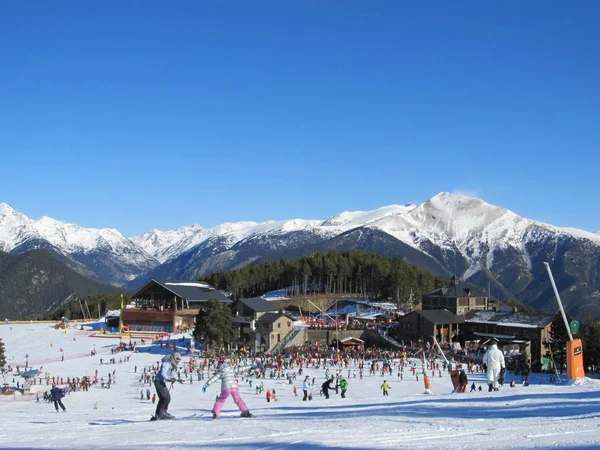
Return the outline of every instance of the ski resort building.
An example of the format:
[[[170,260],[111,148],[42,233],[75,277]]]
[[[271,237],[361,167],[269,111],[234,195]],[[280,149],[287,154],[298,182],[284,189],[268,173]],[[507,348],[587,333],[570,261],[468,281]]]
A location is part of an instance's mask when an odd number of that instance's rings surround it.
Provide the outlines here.
[[[514,355],[515,358],[520,358],[530,361],[533,370],[539,369],[546,352],[544,344],[550,337],[551,324],[553,319],[552,315],[526,313],[511,309],[507,311],[472,311],[465,315],[464,336],[466,343],[473,342],[479,343],[494,338],[498,339],[500,346],[504,347],[509,356]]]
[[[293,329],[293,319],[290,317],[282,313],[265,313],[258,318],[256,322],[256,337],[255,348],[257,351],[268,352],[284,339]]]
[[[153,279],[149,281],[135,293],[131,295],[132,304],[123,309],[121,316],[122,325],[131,331],[170,332],[192,329],[195,324],[195,319],[202,305],[211,300],[216,300],[223,303],[231,304],[231,300],[219,291],[207,283],[201,282],[171,281],[158,281]]]
[[[268,313],[277,313],[278,309],[274,304],[260,297],[236,300],[233,304],[232,308],[234,316],[233,320],[234,332],[234,340],[233,345],[238,349],[244,349],[248,351],[256,351],[260,348],[261,340],[259,334],[264,331],[259,327],[257,321],[264,315]]]
[[[422,340],[424,342],[431,342],[434,335],[440,343],[448,343],[459,340],[459,333],[462,333],[462,326],[465,322],[464,318],[444,309],[436,310],[420,310],[411,312],[397,319],[397,323],[394,333],[398,339]]]
[[[482,292],[477,288],[464,283],[457,279],[453,275],[449,285],[442,287],[422,296],[422,310],[447,310],[458,315],[463,315],[470,311],[481,311],[486,310],[492,307],[490,299],[486,294]]]

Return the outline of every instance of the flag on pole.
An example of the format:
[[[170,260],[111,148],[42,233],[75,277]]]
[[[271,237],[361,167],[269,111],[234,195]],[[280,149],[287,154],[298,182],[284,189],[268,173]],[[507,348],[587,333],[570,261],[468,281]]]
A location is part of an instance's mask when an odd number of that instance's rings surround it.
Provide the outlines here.
[[[124,298],[122,292],[121,295],[121,309],[124,309]]]

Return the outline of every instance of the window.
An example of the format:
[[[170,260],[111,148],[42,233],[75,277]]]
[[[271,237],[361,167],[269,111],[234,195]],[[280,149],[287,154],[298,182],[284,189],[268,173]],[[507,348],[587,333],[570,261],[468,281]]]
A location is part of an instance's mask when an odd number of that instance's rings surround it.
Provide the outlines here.
[[[277,326],[279,328],[281,328],[281,323],[278,323]]]

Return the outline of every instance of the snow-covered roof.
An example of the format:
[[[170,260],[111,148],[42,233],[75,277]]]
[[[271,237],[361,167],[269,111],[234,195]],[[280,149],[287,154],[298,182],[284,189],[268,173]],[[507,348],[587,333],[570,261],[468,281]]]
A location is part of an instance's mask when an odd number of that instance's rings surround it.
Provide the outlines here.
[[[487,311],[472,311],[467,314],[465,322],[470,323],[479,323],[500,325],[505,327],[526,328],[543,328],[553,321],[553,316],[549,315],[544,315],[521,312],[502,312],[489,310]]]

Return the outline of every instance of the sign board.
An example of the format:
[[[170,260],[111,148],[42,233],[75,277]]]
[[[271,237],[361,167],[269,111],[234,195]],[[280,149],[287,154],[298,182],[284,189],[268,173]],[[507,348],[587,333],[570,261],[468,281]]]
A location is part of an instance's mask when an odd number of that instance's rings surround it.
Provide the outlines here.
[[[574,320],[570,322],[570,327],[572,334],[577,334],[579,331],[580,325],[579,321],[575,320]]]

